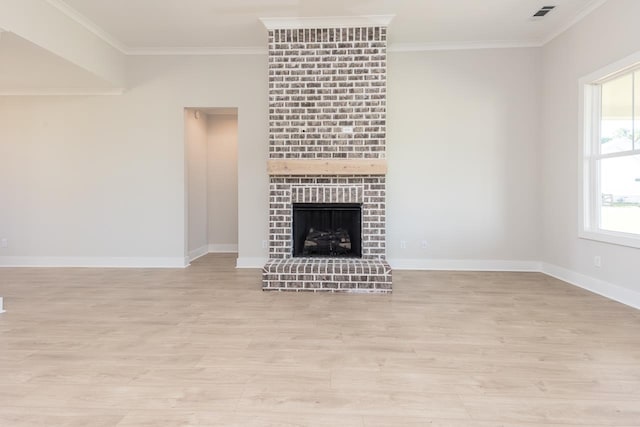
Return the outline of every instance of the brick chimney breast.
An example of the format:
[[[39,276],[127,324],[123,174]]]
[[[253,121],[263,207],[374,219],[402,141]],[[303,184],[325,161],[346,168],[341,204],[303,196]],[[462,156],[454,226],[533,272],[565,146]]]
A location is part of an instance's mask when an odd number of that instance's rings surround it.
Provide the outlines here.
[[[270,178],[269,241],[269,261],[263,271],[263,290],[363,292],[391,292],[391,270],[386,261],[386,61],[387,27],[375,25],[328,28],[268,28],[269,91],[269,153],[268,166]],[[292,208],[294,203],[361,204],[361,258],[298,258],[293,256],[293,221]]]

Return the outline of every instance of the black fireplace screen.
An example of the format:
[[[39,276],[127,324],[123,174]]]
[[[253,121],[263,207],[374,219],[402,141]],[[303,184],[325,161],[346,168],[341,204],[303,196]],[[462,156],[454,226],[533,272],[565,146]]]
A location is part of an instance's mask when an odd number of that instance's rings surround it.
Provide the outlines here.
[[[302,203],[293,205],[293,257],[362,257],[361,204],[336,204],[330,203],[318,204]]]

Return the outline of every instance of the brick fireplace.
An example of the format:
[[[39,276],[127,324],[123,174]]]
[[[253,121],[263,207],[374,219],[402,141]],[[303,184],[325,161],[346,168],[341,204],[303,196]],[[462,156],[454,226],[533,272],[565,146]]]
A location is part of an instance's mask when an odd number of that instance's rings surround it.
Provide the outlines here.
[[[269,260],[263,270],[263,289],[285,291],[378,292],[392,292],[391,270],[386,260],[385,235],[386,143],[386,26],[367,26],[326,28],[269,28],[269,157],[268,166],[270,177],[269,244]],[[305,206],[310,204],[317,208],[324,206],[345,206],[357,210],[360,230],[348,232],[344,229],[323,232],[342,236],[343,248],[357,247],[359,252],[333,251],[327,253],[310,251],[294,256],[294,206]],[[297,238],[304,241],[305,225],[298,224]]]

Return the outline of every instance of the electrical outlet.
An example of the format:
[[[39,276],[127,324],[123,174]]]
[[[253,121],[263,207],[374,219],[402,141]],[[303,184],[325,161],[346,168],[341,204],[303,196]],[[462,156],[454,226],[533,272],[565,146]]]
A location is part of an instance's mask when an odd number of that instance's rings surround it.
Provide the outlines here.
[[[428,241],[424,240],[422,240],[421,243],[421,248],[423,249],[427,249],[428,247]]]
[[[8,246],[8,239],[4,238],[0,240],[0,247],[5,248],[9,247]]]
[[[601,256],[594,256],[594,266],[598,268],[599,268],[603,265],[602,264]]]
[[[400,247],[401,249],[405,249],[407,248],[407,244],[406,240],[401,240],[400,243]]]
[[[262,247],[263,249],[267,249],[268,247],[268,242],[267,240],[263,240],[262,243]]]

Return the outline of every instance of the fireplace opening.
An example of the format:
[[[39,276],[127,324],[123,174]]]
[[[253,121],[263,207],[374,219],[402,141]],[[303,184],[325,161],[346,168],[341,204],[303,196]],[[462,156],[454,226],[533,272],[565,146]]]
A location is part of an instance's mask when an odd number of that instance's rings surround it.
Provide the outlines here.
[[[293,203],[293,257],[362,257],[362,224],[361,220],[362,204],[345,204],[327,203],[319,204],[303,203],[297,204]]]

